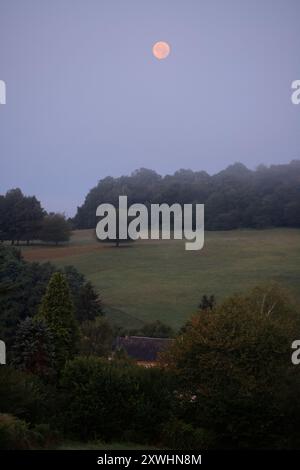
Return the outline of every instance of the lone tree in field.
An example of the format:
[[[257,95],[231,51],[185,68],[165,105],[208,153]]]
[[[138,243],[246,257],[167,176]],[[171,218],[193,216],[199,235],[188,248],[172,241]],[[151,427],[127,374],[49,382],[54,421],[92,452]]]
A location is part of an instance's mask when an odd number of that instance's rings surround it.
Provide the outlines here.
[[[54,242],[57,246],[59,242],[69,241],[71,232],[70,226],[68,222],[63,214],[56,213],[51,213],[44,218],[42,228],[40,234],[40,240],[47,242]]]
[[[214,295],[206,296],[208,295],[203,295],[201,301],[198,306],[198,309],[201,310],[213,310],[213,309],[216,305],[215,295],[214,297]]]
[[[72,358],[76,352],[79,340],[79,332],[77,323],[74,314],[74,307],[71,298],[69,287],[66,278],[62,273],[56,272],[52,276],[49,282],[45,296],[43,297],[38,317],[46,322],[53,336],[54,347],[55,351],[55,361],[58,368],[62,368],[67,360]]]
[[[134,240],[130,238],[129,234],[128,233],[128,228],[129,224],[132,219],[132,217],[127,217],[127,234],[125,238],[121,238],[120,233],[120,222],[119,218],[120,216],[119,209],[116,209],[116,217],[115,224],[116,222],[115,229],[115,236],[111,236],[103,240],[100,241],[103,243],[110,243],[115,244],[116,247],[120,247],[120,245],[124,245],[133,242]],[[108,223],[106,226],[107,230],[108,228]]]

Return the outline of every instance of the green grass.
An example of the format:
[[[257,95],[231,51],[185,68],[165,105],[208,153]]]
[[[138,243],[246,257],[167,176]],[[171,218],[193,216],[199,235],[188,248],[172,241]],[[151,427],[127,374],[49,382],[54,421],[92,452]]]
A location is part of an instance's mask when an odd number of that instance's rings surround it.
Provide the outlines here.
[[[95,243],[93,231],[74,231],[70,252],[63,256],[59,256],[60,247],[50,250],[49,260],[60,267],[72,264],[92,281],[101,294],[109,318],[120,325],[133,327],[158,319],[177,329],[194,313],[201,297],[204,293],[216,295],[218,301],[235,292],[243,291],[265,281],[274,280],[289,288],[296,299],[300,302],[300,230],[292,229],[274,229],[258,231],[251,230],[220,232],[206,232],[204,248],[200,251],[185,251],[183,241],[141,241],[119,248]],[[36,252],[38,261],[42,251],[41,247],[24,247],[24,253],[32,258]],[[76,253],[76,247],[90,246],[90,251]]]

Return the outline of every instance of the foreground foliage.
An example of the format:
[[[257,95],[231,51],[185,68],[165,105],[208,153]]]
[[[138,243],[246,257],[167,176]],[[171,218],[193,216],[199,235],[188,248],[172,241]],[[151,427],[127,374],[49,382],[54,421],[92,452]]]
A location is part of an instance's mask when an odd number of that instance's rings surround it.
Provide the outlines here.
[[[124,439],[141,442],[155,442],[160,435],[163,425],[167,420],[170,414],[172,398],[172,389],[169,374],[158,369],[145,369],[123,361],[112,362],[95,358],[88,358],[80,357],[68,363],[64,371],[61,383],[64,409],[63,424],[65,431],[71,435],[85,439],[94,439],[98,438],[106,440]]]
[[[291,343],[300,333],[300,316],[283,291],[277,285],[257,288],[247,295],[239,295],[231,297],[215,309],[203,311],[193,318],[183,334],[179,335],[171,349],[163,358],[163,365],[176,374],[178,387],[177,392],[177,416],[194,426],[203,428],[217,436],[218,447],[266,447],[298,445],[299,433],[297,428],[300,416],[298,402],[295,398],[299,390],[299,371],[291,364]]]
[[[64,365],[67,360],[73,358],[78,348],[79,338],[79,330],[74,313],[74,306],[72,302],[70,291],[66,278],[62,273],[57,272],[53,274],[48,285],[46,293],[42,300],[39,312],[36,318],[45,322],[51,333],[54,347],[56,368],[60,370]]]
[[[0,338],[7,343],[9,353],[11,350],[11,345],[14,343],[16,331],[20,322],[25,320],[28,316],[31,318],[37,314],[43,297],[46,293],[47,287],[52,275],[56,272],[60,272],[64,274],[67,280],[75,310],[75,317],[80,322],[87,320],[92,320],[99,316],[103,315],[101,302],[93,287],[90,282],[86,281],[85,277],[72,266],[66,266],[63,270],[59,270],[53,265],[49,263],[30,263],[25,261],[17,249],[0,245]]]
[[[299,337],[300,319],[298,311],[284,290],[276,285],[259,286],[246,294],[233,296],[207,309],[201,309],[178,335],[170,349],[162,355],[159,367],[149,369],[140,367],[123,357],[110,360],[94,356],[104,352],[97,349],[97,338],[101,338],[103,326],[103,338],[110,337],[106,322],[97,321],[93,349],[85,352],[89,355],[68,360],[55,381],[37,377],[38,367],[26,372],[6,367],[0,367],[0,394],[1,412],[5,415],[0,436],[0,446],[26,446],[27,430],[31,438],[29,446],[36,445],[31,433],[48,426],[46,433],[50,436],[58,431],[63,438],[76,441],[137,442],[143,445],[174,449],[189,449],[300,448],[300,406],[299,401],[300,369],[291,364],[291,343]],[[67,294],[65,280],[60,273],[51,284],[44,306],[51,314],[52,328],[59,323],[59,310],[69,318],[71,304]],[[82,324],[82,332],[92,336],[93,322]],[[38,345],[43,331],[40,325],[35,334]],[[74,354],[72,343],[64,343],[70,347],[69,358]],[[58,288],[57,296],[51,296]],[[29,330],[34,326],[29,322]]]

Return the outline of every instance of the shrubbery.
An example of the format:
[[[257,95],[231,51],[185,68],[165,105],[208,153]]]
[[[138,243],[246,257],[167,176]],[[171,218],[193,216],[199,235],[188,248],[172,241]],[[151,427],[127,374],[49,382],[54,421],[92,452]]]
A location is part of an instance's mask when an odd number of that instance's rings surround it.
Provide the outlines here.
[[[174,344],[164,358],[165,366],[177,375],[177,397],[176,414],[179,418],[197,428],[202,428],[217,435],[217,447],[244,448],[264,448],[285,447],[293,445],[299,435],[298,427],[300,414],[296,396],[299,391],[299,372],[291,362],[291,343],[300,334],[300,315],[283,291],[276,284],[255,289],[247,295],[233,296],[214,309],[201,312],[192,320],[184,333],[178,336]]]
[[[174,418],[165,425],[162,435],[162,440],[165,445],[170,449],[177,450],[204,450],[212,448],[216,445],[216,437],[213,433],[201,428],[196,428],[192,425],[184,422],[184,421]]]
[[[30,428],[28,423],[12,415],[0,413],[0,450],[22,450],[44,448],[56,441],[57,436],[51,430],[49,425],[45,424],[40,424]]]
[[[92,357],[88,358],[80,357],[68,363],[64,371],[61,383],[63,399],[63,425],[68,434],[85,439],[94,439],[98,438],[107,440],[124,438],[148,442],[154,441],[159,438],[163,425],[168,419],[170,415],[172,396],[171,386],[169,374],[158,369],[146,369],[123,362],[111,362]]]
[[[59,399],[56,388],[52,385],[46,385],[38,379],[35,375],[31,374],[5,366],[0,367],[0,404],[1,408],[0,417],[0,449],[22,449],[44,447],[57,440],[58,436],[57,416],[61,411]]]
[[[52,390],[44,385],[36,376],[22,372],[6,366],[0,366],[0,398],[1,412],[14,415],[19,418],[34,423],[41,422],[52,414],[51,406],[52,398]]]
[[[55,377],[56,373],[54,366],[55,352],[53,342],[53,336],[49,328],[43,320],[33,319],[28,317],[24,321],[20,323],[17,329],[13,351],[13,364],[18,368],[48,379]]]
[[[300,387],[300,369],[291,364],[291,344],[300,334],[300,315],[284,291],[274,284],[253,289],[249,294],[232,296],[217,306],[199,311],[179,334],[168,352],[162,353],[160,367],[146,368],[138,366],[122,354],[116,354],[113,360],[95,357],[95,353],[107,353],[106,342],[99,350],[97,343],[110,338],[111,332],[103,319],[96,322],[97,331],[93,332],[93,321],[83,324],[82,330],[88,343],[90,337],[94,343],[90,350],[84,345],[89,356],[78,356],[66,362],[54,380],[40,379],[31,373],[11,368],[6,366],[0,368],[0,399],[2,418],[0,422],[0,447],[5,448],[23,448],[45,446],[55,428],[67,438],[79,440],[129,441],[161,446],[177,450],[185,450],[220,448],[300,448],[300,404],[298,399]],[[60,296],[54,295],[44,308],[54,327],[62,319],[55,301]],[[65,306],[66,320],[73,322],[69,300]],[[26,329],[20,345],[28,341]],[[38,346],[41,333],[38,328],[36,339]],[[22,348],[18,351],[22,358],[27,350]],[[29,364],[39,364],[29,355]],[[38,354],[39,346],[32,351]],[[65,298],[65,288],[60,295]],[[30,372],[41,371],[35,367]],[[69,332],[69,321],[65,325]]]
[[[0,450],[8,450],[29,449],[31,446],[32,434],[29,429],[28,424],[24,421],[17,418],[11,415],[5,414],[0,414]]]

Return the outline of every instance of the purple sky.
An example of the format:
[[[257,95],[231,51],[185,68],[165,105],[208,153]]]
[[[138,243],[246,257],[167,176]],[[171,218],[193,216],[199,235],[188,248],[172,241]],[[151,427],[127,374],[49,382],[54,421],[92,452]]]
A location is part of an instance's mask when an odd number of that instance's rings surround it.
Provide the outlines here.
[[[71,216],[90,188],[103,176],[127,174],[139,167],[147,167],[164,174],[183,167],[215,173],[237,160],[254,169],[259,163],[282,163],[300,157],[300,106],[291,105],[291,81],[300,78],[300,0],[23,0],[0,0],[0,78],[7,84],[7,105],[0,105],[0,194],[17,185],[27,194],[36,194],[47,210],[64,211]],[[152,44],[159,40],[165,40],[171,44],[171,54],[165,61],[159,61],[151,55]]]

